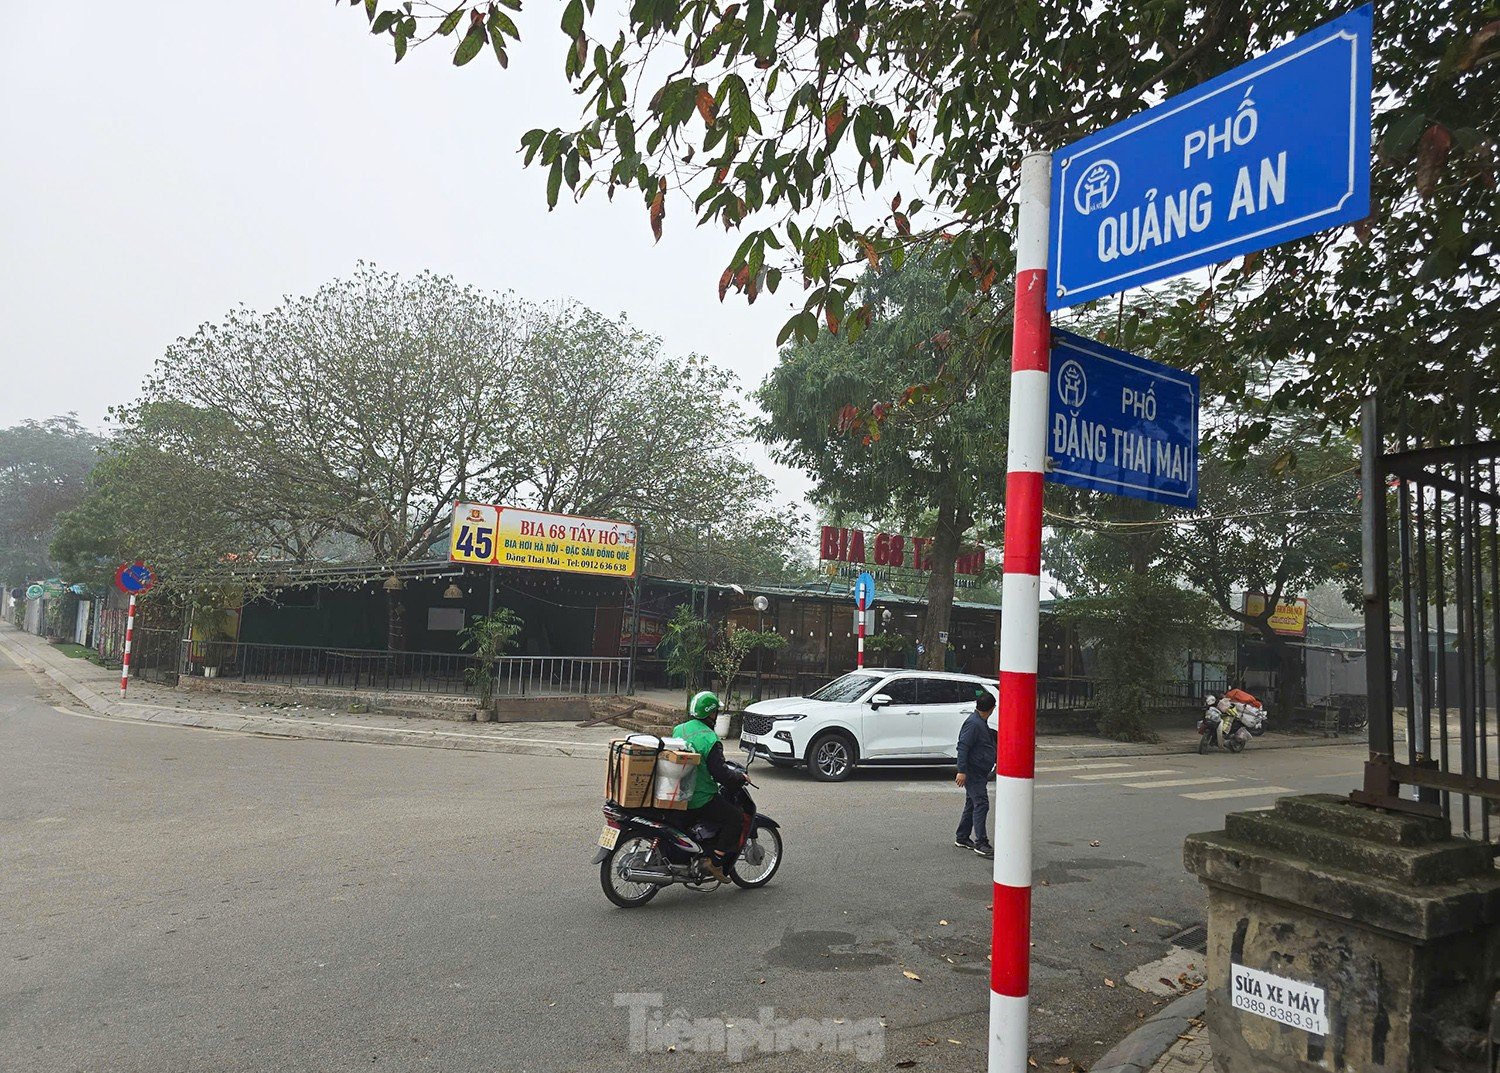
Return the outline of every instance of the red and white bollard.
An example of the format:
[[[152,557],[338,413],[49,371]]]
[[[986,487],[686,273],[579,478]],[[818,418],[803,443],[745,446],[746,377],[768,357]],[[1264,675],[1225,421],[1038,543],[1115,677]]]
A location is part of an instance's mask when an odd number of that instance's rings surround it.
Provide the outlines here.
[[[120,684],[120,695],[123,700],[126,694],[129,675],[130,659],[133,637],[133,629],[136,605],[136,596],[132,594],[129,598],[126,629],[122,654],[122,672]]]
[[[858,602],[857,647],[857,668],[861,670],[864,666],[865,614],[865,601],[862,595]]]
[[[1050,178],[1050,153],[1033,153],[1023,159],[1020,170],[1016,247],[1017,265],[1005,509],[999,687],[999,726],[997,768],[989,1054],[989,1073],[1026,1073],[1028,1052],[1030,929],[1033,805],[1043,486],[1049,382],[1050,324],[1046,304]]]

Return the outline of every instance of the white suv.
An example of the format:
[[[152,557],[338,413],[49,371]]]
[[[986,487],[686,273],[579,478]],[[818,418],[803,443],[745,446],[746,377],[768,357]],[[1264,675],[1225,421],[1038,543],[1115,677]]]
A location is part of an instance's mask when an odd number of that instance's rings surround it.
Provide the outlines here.
[[[778,767],[804,763],[815,780],[843,781],[859,766],[901,766],[954,764],[958,731],[982,689],[995,696],[998,690],[992,680],[969,674],[869,668],[840,676],[808,696],[758,702],[747,707],[740,739],[742,747]]]

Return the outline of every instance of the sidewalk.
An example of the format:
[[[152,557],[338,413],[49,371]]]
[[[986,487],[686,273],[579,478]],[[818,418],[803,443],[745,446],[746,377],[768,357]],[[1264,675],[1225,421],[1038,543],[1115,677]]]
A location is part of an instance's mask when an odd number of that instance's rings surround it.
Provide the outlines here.
[[[1151,1068],[1150,1073],[1213,1073],[1211,1038],[1206,1028],[1189,1030],[1194,1034],[1184,1033],[1178,1040]]]
[[[161,684],[131,680],[125,702],[118,699],[119,672],[61,653],[46,641],[6,625],[0,625],[0,652],[44,684],[59,687],[71,696],[58,698],[65,703],[79,703],[97,716],[124,721],[231,731],[280,737],[458,749],[519,754],[606,758],[608,742],[623,732],[611,724],[583,728],[574,722],[462,723],[416,717],[350,713],[322,708],[257,701],[244,695],[185,693]],[[589,718],[588,708],[580,704],[580,722]]]
[[[114,719],[288,737],[527,754],[605,758],[609,741],[625,732],[613,725],[581,726],[592,714],[581,700],[577,721],[513,723],[469,723],[400,715],[360,714],[309,705],[292,705],[244,694],[188,692],[156,683],[131,680],[126,702],[118,699],[119,672],[61,652],[43,639],[0,623],[0,652],[36,676],[49,679],[96,715]],[[1148,744],[1129,744],[1086,735],[1042,736],[1037,743],[1038,758],[1051,760],[1195,753],[1199,737],[1191,726]],[[1326,737],[1270,731],[1251,745],[1253,750],[1363,744],[1364,736]]]

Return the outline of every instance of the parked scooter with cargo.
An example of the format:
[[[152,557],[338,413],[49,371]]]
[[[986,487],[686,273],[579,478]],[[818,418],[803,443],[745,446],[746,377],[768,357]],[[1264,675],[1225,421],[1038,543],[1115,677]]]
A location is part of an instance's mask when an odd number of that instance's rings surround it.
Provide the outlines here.
[[[703,868],[709,856],[705,846],[718,832],[715,826],[705,823],[685,824],[686,814],[679,810],[652,807],[627,807],[620,799],[638,806],[642,799],[619,789],[612,780],[613,792],[603,808],[604,825],[593,862],[599,865],[602,890],[613,904],[626,908],[644,906],[664,887],[679,884],[699,893],[714,892],[721,884]],[[724,764],[738,779],[738,786],[720,788],[748,819],[737,851],[728,864],[727,873],[733,884],[745,889],[757,889],[769,883],[782,861],[783,848],[779,823],[758,810],[747,789],[754,785],[747,770],[754,758],[752,754],[744,766],[729,760]]]
[[[1206,710],[1197,727],[1199,735],[1198,752],[1202,755],[1216,749],[1223,749],[1233,753],[1240,753],[1251,739],[1264,733],[1267,717],[1264,709],[1251,697],[1249,702],[1235,701],[1227,694],[1219,699],[1211,695],[1205,697]]]

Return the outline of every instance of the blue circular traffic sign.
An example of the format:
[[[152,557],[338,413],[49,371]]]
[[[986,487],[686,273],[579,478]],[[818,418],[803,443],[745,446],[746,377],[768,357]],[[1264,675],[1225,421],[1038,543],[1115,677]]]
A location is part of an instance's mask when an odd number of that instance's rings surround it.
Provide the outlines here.
[[[854,598],[859,609],[863,610],[873,604],[876,595],[875,580],[870,572],[862,572],[857,578],[854,589]]]
[[[149,590],[155,583],[156,579],[153,571],[143,563],[138,562],[131,564],[123,564],[116,573],[116,584],[119,589],[129,595],[140,595]]]

